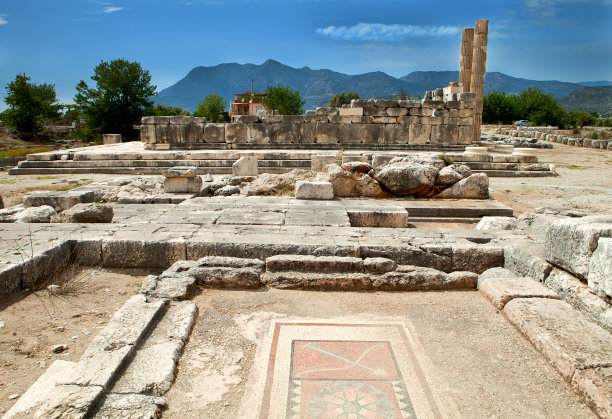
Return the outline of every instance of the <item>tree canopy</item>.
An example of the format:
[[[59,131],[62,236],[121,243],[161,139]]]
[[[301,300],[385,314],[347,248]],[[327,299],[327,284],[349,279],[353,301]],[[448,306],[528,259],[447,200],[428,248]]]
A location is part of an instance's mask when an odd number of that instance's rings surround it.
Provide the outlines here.
[[[293,90],[288,86],[284,86],[279,84],[276,86],[268,86],[265,91],[266,95],[263,100],[263,104],[266,108],[278,111],[280,115],[301,115],[304,111],[303,107],[305,103],[298,90]]]
[[[345,104],[350,104],[352,99],[360,99],[359,93],[350,91],[348,92],[341,92],[334,95],[330,98],[328,105],[330,107],[340,107]]]
[[[190,112],[179,107],[171,107],[159,104],[154,107],[145,110],[145,116],[189,116]]]
[[[9,108],[0,115],[0,119],[8,126],[16,130],[22,135],[26,137],[33,135],[41,130],[46,122],[58,119],[61,106],[58,102],[54,85],[29,83],[30,78],[23,74],[18,74],[15,79],[6,86],[7,93],[4,99]]]
[[[222,122],[225,120],[225,116],[222,114],[225,112],[225,108],[227,104],[222,96],[215,94],[210,94],[202,101],[197,105],[196,110],[193,114],[193,116],[200,117],[206,117],[208,121],[217,122]]]
[[[133,129],[134,125],[139,125],[141,117],[145,115],[145,110],[152,107],[151,97],[155,94],[156,86],[151,85],[151,76],[147,70],[143,70],[139,62],[130,62],[124,59],[119,59],[109,62],[101,62],[94,70],[94,74],[91,78],[97,85],[92,89],[82,80],[76,86],[77,91],[75,102],[83,111],[88,128],[98,130],[102,133],[115,133],[129,139],[137,137],[137,131]]]

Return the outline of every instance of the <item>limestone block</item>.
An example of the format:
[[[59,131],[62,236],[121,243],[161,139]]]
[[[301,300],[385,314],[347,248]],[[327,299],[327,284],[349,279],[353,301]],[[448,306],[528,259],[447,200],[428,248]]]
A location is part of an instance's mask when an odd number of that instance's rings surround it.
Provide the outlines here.
[[[112,206],[110,204],[94,203],[86,203],[82,204],[78,204],[69,209],[64,211],[59,214],[52,217],[52,222],[57,223],[109,223],[112,221],[114,213]]]
[[[387,164],[395,157],[394,155],[382,154],[375,154],[372,160],[372,165],[374,169],[380,166]]]
[[[496,246],[451,244],[452,260],[450,271],[468,271],[480,274],[491,268],[502,266],[504,260],[503,249]]]
[[[41,401],[34,406],[26,417],[47,418],[84,418],[90,416],[97,402],[103,397],[104,392],[102,388],[98,386],[89,386],[85,387],[69,385],[59,385],[50,389],[44,396]],[[20,414],[15,417],[22,417]]]
[[[0,295],[8,295],[21,289],[22,283],[22,266],[17,264],[2,264],[0,267]]]
[[[316,114],[319,115],[337,115],[338,113],[338,108],[332,107],[321,107],[316,109]]]
[[[299,131],[298,142],[306,144],[314,144],[316,140],[316,124],[312,123],[304,123],[299,125]]]
[[[363,260],[360,258],[352,257],[330,256],[298,255],[277,255],[269,257],[265,260],[266,271],[277,272],[281,271],[318,273],[341,272],[363,272]]]
[[[146,116],[141,118],[141,124],[144,125],[154,125],[155,123],[155,117],[150,116]]]
[[[311,170],[318,172],[323,172],[325,168],[328,164],[332,164],[337,162],[337,155],[313,155],[311,158]]]
[[[17,213],[13,216],[14,222],[19,223],[51,223],[51,218],[57,214],[53,207],[46,205],[39,206],[26,208],[21,211]]]
[[[374,277],[372,284],[373,288],[383,290],[432,290],[461,289],[467,287],[465,276],[455,275],[452,276],[444,272],[430,268],[407,265],[399,265],[395,271],[390,272]]]
[[[180,178],[184,177],[185,178],[192,178],[196,177],[196,170],[197,170],[196,166],[176,166],[171,168],[164,171],[163,176],[167,178],[172,178],[176,177]]]
[[[451,199],[489,199],[489,181],[487,175],[483,173],[476,173],[458,182],[434,196],[434,198]]]
[[[571,380],[576,371],[602,367],[607,367],[612,364],[612,334],[590,321],[578,311],[572,308],[568,303],[559,300],[538,298],[515,299],[506,304],[503,311],[509,321],[516,326],[553,365],[567,381]]]
[[[304,116],[304,122],[307,123],[311,124],[318,123],[324,123],[329,122],[329,116],[327,115],[318,115],[315,113],[311,114],[307,113],[309,112],[308,110]]]
[[[364,124],[359,126],[359,134],[362,139],[363,143],[368,144],[382,144],[384,141],[384,126],[379,124]]]
[[[483,216],[479,222],[476,226],[475,230],[517,230],[517,222],[516,218],[512,217],[490,216]]]
[[[170,124],[167,129],[167,133],[168,143],[173,144],[181,144],[186,142],[186,138],[187,130],[188,125],[184,124]]]
[[[281,118],[281,123],[297,124],[300,123],[300,124],[305,122],[305,117],[302,115],[282,115]]]
[[[406,116],[409,112],[407,108],[401,108],[397,107],[395,108],[388,108],[386,112],[387,116],[394,117]]]
[[[545,241],[545,256],[547,261],[563,268],[583,279],[587,279],[591,257],[597,246],[600,237],[612,237],[612,216],[586,216],[588,217],[562,219],[551,224],[547,231]]]
[[[365,272],[379,274],[389,272],[396,270],[398,266],[396,262],[390,259],[379,257],[367,257],[363,262]]]
[[[612,367],[600,367],[583,370],[576,370],[571,383],[575,391],[583,397],[587,405],[592,408],[595,413],[601,418],[608,418],[612,417]]]
[[[209,143],[225,143],[225,124],[220,124],[208,123],[204,125],[203,130],[202,138],[204,142]]]
[[[288,144],[299,143],[300,139],[300,127],[304,124],[296,123],[292,123],[287,122],[279,124],[272,124],[270,127],[270,142],[278,144]]]
[[[408,125],[392,124],[387,124],[384,131],[385,135],[384,144],[408,144],[409,140],[410,127]],[[399,107],[394,109],[400,109]]]
[[[334,144],[338,143],[339,139],[339,124],[321,123],[317,123],[315,129],[315,143],[330,144]]]
[[[177,261],[186,259],[186,241],[181,239],[162,241],[152,241],[142,240],[143,236],[142,232],[135,231],[133,235],[133,239],[128,240],[116,239],[106,239],[102,241],[102,255],[103,257],[102,266],[125,268],[131,267],[138,268],[167,268]]]
[[[154,143],[156,139],[155,134],[155,126],[150,124],[144,124],[140,126],[140,138],[141,142]]]
[[[386,115],[386,108],[377,107],[373,106],[364,106],[363,111],[364,116],[381,117],[387,116]]]
[[[594,293],[609,300],[612,298],[612,238],[606,238],[602,237],[598,239],[598,244],[596,249],[593,253],[589,264],[588,281],[589,289]]]
[[[443,124],[444,120],[442,117],[423,116],[422,118],[421,116],[421,123],[423,124],[435,126],[433,125],[439,125]]]
[[[79,203],[89,203],[94,201],[95,195],[93,191],[82,191],[75,190],[71,191],[33,191],[26,195],[24,199],[24,208],[46,205],[50,206],[58,212],[65,210]]]
[[[204,123],[198,124],[193,123],[186,126],[185,129],[185,137],[184,139],[186,143],[199,143],[203,142],[203,137]]]
[[[258,123],[256,124],[251,124],[247,125],[247,132],[246,139],[242,139],[242,137],[238,135],[233,140],[230,138],[226,138],[226,142],[234,142],[239,143],[243,141],[250,144],[269,144],[271,141],[271,134],[270,124],[262,124]]]
[[[206,124],[207,122],[207,118],[205,117],[193,117],[193,124]]]
[[[397,228],[405,228],[410,227],[408,213],[405,208],[401,207],[371,208],[364,207],[366,208],[351,208],[347,209],[348,216],[352,227],[374,227]]]
[[[419,101],[399,100],[398,102],[398,106],[402,108],[409,108],[407,109],[414,108],[420,108],[421,106],[421,102]]]
[[[184,125],[189,124],[193,122],[193,117],[191,116],[171,116],[170,118],[169,116],[169,121],[170,125]]]
[[[256,123],[259,122],[259,116],[255,115],[241,115],[237,117],[236,121],[237,123],[246,124]]]
[[[543,259],[536,256],[528,249],[524,249],[516,245],[511,245],[504,247],[504,267],[522,276],[527,276],[539,281],[542,282],[548,277],[553,267]]]
[[[334,198],[333,185],[329,182],[318,182],[298,181],[297,183],[296,181],[295,198],[298,199],[329,200]]]
[[[102,405],[96,413],[96,418],[113,419],[136,418],[156,418],[161,417],[162,410],[167,404],[164,398],[140,394],[123,394],[111,393],[106,396]]]
[[[364,114],[363,107],[350,107],[348,108],[339,108],[338,111],[340,116],[363,116]]]
[[[171,124],[170,123],[170,117],[166,116],[158,116],[154,117],[154,123],[157,127],[157,125],[162,126]]]
[[[111,144],[120,143],[122,142],[121,135],[122,134],[103,134],[103,143],[104,145]]]
[[[373,122],[376,124],[396,124],[397,122],[397,118],[393,117],[383,116],[376,116],[375,118],[374,116]]]
[[[418,116],[402,116],[397,118],[397,122],[398,124],[409,125],[413,125],[420,124],[420,117]]]
[[[416,124],[410,125],[409,132],[409,144],[426,144],[430,142],[431,130],[431,126],[424,124]]]
[[[457,126],[443,124],[445,125],[433,125],[431,129],[430,144],[457,144],[458,133]]]
[[[371,281],[369,275],[362,273],[356,273],[348,272],[344,273],[334,272],[329,273],[295,272],[286,271],[276,272],[266,271],[262,277],[262,283],[270,287],[285,289],[318,289],[322,290],[329,289],[333,289],[340,290],[345,289],[350,290],[367,289],[371,289]]]
[[[338,142],[342,144],[348,144],[363,143],[365,140],[363,135],[365,128],[360,124],[338,124]]]
[[[258,176],[258,159],[255,157],[242,157],[232,165],[232,176]]]
[[[169,194],[176,193],[199,193],[202,187],[202,181],[201,177],[197,176],[195,177],[166,177],[164,181],[163,188],[164,192]]]
[[[508,271],[502,268],[494,268],[484,272],[479,278],[478,283],[478,288],[495,307],[501,310],[510,301],[516,298],[545,298],[560,299],[559,295],[549,289],[539,282],[527,277],[517,277],[513,275]]]
[[[155,128],[155,143],[158,144],[165,144],[169,143],[169,126],[168,124],[162,125],[157,125],[156,123]]]

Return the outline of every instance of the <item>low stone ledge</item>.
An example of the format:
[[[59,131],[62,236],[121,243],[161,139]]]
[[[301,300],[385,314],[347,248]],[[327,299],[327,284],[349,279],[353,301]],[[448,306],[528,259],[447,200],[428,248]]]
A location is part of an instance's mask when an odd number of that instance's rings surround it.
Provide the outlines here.
[[[527,276],[543,283],[548,276],[553,268],[553,266],[547,262],[545,260],[534,255],[527,250],[517,245],[512,245],[503,247],[504,253],[504,267],[522,276]]]
[[[597,246],[599,237],[612,237],[612,216],[602,216],[596,215],[577,218],[562,219],[551,224],[546,233],[545,246],[545,253],[547,261],[567,270],[582,279],[587,279],[591,257]]]
[[[369,208],[365,207],[361,208],[347,208],[347,213],[352,227],[370,227],[403,228],[415,227],[409,222],[409,214],[404,207]]]
[[[102,267],[129,268],[160,268],[165,269],[172,265],[175,261],[187,259],[186,254],[186,241],[178,239],[163,241],[130,240],[108,239],[102,240],[102,254],[103,258],[102,263]],[[140,233],[136,232],[133,234],[137,235]]]
[[[571,383],[574,390],[582,396],[586,404],[601,418],[608,418],[612,417],[612,367],[601,367],[584,370],[576,370]]]
[[[480,274],[491,268],[503,266],[504,260],[504,253],[503,248],[496,246],[487,246],[483,245],[479,246],[471,245],[451,244],[452,258],[452,263],[450,272],[457,271],[468,271]]]
[[[135,348],[141,341],[150,327],[162,312],[162,308],[165,303],[161,300],[148,300],[144,295],[137,295],[130,298],[113,316],[106,327],[95,337],[81,358],[65,377],[57,381],[59,385],[99,386],[107,390],[114,381],[117,375],[132,354]]]
[[[334,194],[333,185],[329,182],[317,182],[299,181],[297,183],[296,181],[295,198],[299,199],[326,200],[330,200],[334,198]]]
[[[79,203],[94,203],[95,195],[93,191],[34,191],[27,194],[24,199],[24,208],[47,205],[53,207],[55,211],[59,212],[70,208]]]
[[[101,407],[92,418],[97,419],[118,419],[131,418],[152,419],[161,417],[162,410],[167,404],[165,399],[161,397],[157,397],[140,394],[118,394],[112,393],[107,395]]]
[[[359,273],[363,272],[363,260],[355,257],[315,256],[303,255],[278,255],[267,258],[265,262],[267,272],[293,271],[306,272],[312,273],[317,272],[344,272]]]
[[[478,279],[478,288],[493,305],[500,310],[510,301],[516,298],[545,298],[560,299],[559,295],[549,289],[540,283],[528,277],[517,277],[507,270],[502,268],[494,268],[484,272]]]
[[[399,265],[395,271],[372,277],[372,282],[373,288],[382,290],[405,291],[439,290],[475,288],[476,282],[476,277],[465,273],[458,273],[453,275],[440,271],[434,269],[408,265]]]
[[[267,271],[262,275],[262,283],[267,286],[284,289],[335,289],[358,290],[370,289],[372,285],[369,276],[362,273],[356,273],[352,272],[342,273],[334,272],[330,273],[314,272],[292,271],[273,272]]]
[[[586,370],[595,368],[612,366],[612,335],[601,327],[587,320],[585,316],[563,301],[544,298],[531,298],[527,299],[515,299],[506,304],[503,311],[510,322],[530,340],[539,351],[544,355],[569,383],[577,370]]]

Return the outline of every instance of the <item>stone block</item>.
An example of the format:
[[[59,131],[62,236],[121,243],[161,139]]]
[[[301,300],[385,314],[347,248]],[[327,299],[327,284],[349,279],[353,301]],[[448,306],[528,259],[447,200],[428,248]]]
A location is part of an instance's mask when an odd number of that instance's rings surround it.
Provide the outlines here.
[[[163,171],[163,176],[167,178],[195,178],[196,174],[197,166],[176,166]]]
[[[420,123],[420,117],[418,116],[402,116],[397,118],[397,122],[398,124],[407,125],[415,125]]]
[[[384,133],[384,125],[376,124],[364,124],[359,126],[359,136],[364,144],[380,144],[384,143],[385,134]],[[358,140],[354,142],[359,142]]]
[[[220,124],[208,123],[204,125],[203,130],[202,138],[203,142],[208,143],[225,143],[225,124]]]
[[[318,172],[323,172],[326,166],[329,164],[337,163],[337,155],[312,155],[311,160],[311,170]]]
[[[465,276],[450,275],[444,272],[435,269],[418,266],[404,265],[399,265],[395,271],[390,272],[380,275],[374,277],[372,283],[373,288],[382,290],[405,291],[436,290],[459,289],[466,288]]]
[[[193,124],[186,125],[184,135],[184,141],[191,144],[204,142],[203,141],[204,124],[197,124],[193,123]]]
[[[315,143],[320,144],[337,144],[339,141],[340,133],[339,128],[340,124],[321,123],[317,123],[315,129]]]
[[[373,156],[372,162],[372,166],[374,169],[380,166],[388,164],[395,157],[394,155],[382,154],[377,154]]]
[[[17,264],[4,264],[0,266],[0,295],[8,295],[21,289],[22,283],[22,266]]]
[[[479,230],[517,230],[517,222],[516,218],[512,217],[492,216],[486,216],[481,218],[481,219],[474,229]]]
[[[452,263],[450,271],[468,271],[480,274],[491,268],[500,267],[503,265],[504,259],[503,249],[497,246],[479,245],[451,244]]]
[[[387,144],[409,144],[410,127],[408,125],[392,124],[385,125],[384,136],[385,134],[384,143]],[[395,109],[400,109],[399,107]]]
[[[201,177],[197,176],[195,177],[167,177],[164,179],[163,188],[164,192],[169,194],[178,193],[191,193],[195,194],[200,193],[202,186],[202,181]]]
[[[121,134],[103,134],[103,143],[104,145],[111,144],[122,143],[122,141]]]
[[[406,228],[410,226],[408,219],[408,212],[402,207],[370,208],[351,208],[347,209],[348,216],[352,227],[374,227],[397,228]]]
[[[458,126],[457,128],[458,132],[457,139],[457,144],[462,145],[467,145],[472,143],[473,137],[473,126],[471,125],[466,125],[462,126]]]
[[[264,115],[260,118],[262,122],[263,123],[270,124],[274,124],[281,123],[282,121],[281,115]]]
[[[67,209],[79,203],[90,203],[94,201],[95,195],[93,191],[79,191],[76,190],[72,191],[34,191],[27,194],[24,199],[24,208],[47,205],[52,207],[55,211],[59,212]]]
[[[249,124],[256,123],[260,121],[258,116],[256,115],[241,115],[237,117],[236,122],[238,123],[245,124]]]
[[[387,116],[386,115],[386,108],[377,107],[373,106],[367,106],[363,108],[363,112],[364,116],[381,117]]]
[[[399,117],[408,115],[409,112],[407,108],[399,107],[395,107],[397,108],[388,108],[386,112],[387,116],[394,117]]]
[[[373,120],[374,123],[377,124],[396,124],[397,122],[397,118],[393,117],[383,116],[375,116]]]
[[[155,125],[155,117],[151,116],[141,117],[141,124],[144,125]]]
[[[269,257],[265,260],[266,267],[266,271],[275,272],[285,271],[294,272],[322,273],[337,272],[344,272],[359,273],[363,272],[363,261],[361,258],[351,257],[329,256],[299,255],[277,255]]]
[[[134,240],[108,239],[102,240],[102,253],[103,257],[102,266],[106,267],[129,268],[167,268],[177,261],[186,259],[186,241],[180,239],[164,241],[152,241],[142,240],[143,234],[138,232],[134,232]]]
[[[69,209],[62,212],[52,217],[50,222],[57,223],[109,223],[113,220],[114,213],[112,205],[100,203],[88,203],[84,204],[78,204]]]
[[[279,124],[273,124],[269,126],[270,132],[270,142],[278,144],[292,144],[300,142],[300,129],[303,124],[297,123],[292,123],[287,122]]]
[[[431,126],[424,124],[416,124],[410,125],[409,132],[409,144],[426,144],[430,142],[431,130]]]
[[[350,107],[348,108],[338,108],[339,115],[342,116],[363,116],[364,112],[362,107]]]
[[[266,286],[284,289],[315,289],[324,290],[328,289],[341,290],[362,290],[371,288],[371,280],[368,274],[360,273],[354,273],[350,272],[344,273],[334,272],[328,273],[296,272],[288,271],[274,272],[266,271],[262,277],[262,281]]]
[[[589,271],[587,276],[589,289],[595,294],[610,301],[612,298],[612,238],[606,238],[602,237],[598,239],[598,244],[596,249],[593,253],[589,265]]]
[[[542,258],[537,257],[528,249],[524,249],[516,245],[510,245],[505,247],[504,248],[504,267],[509,270],[521,276],[528,276],[538,281],[543,282],[549,275],[553,267]]]
[[[398,266],[396,262],[390,259],[379,257],[369,257],[364,260],[363,264],[365,272],[369,273],[380,274],[388,272],[395,271]]]
[[[230,142],[239,143],[243,141],[250,144],[269,144],[271,141],[271,128],[270,124],[256,124],[246,125],[247,130],[246,134],[246,138],[243,138],[241,132],[236,133],[233,139],[228,136],[225,141]]]
[[[304,115],[281,115],[281,123],[296,124],[301,124],[305,122],[305,118]]]
[[[191,116],[171,116],[170,118],[169,116],[169,121],[170,125],[185,125],[189,124],[193,122],[193,117]]]
[[[90,417],[96,405],[104,396],[104,392],[102,388],[98,386],[89,386],[85,387],[70,385],[59,385],[52,388],[45,394],[40,403],[36,404],[31,410],[31,416],[26,414],[26,417],[46,418],[83,418]],[[14,417],[22,417],[20,414]]]
[[[206,124],[207,122],[207,118],[205,117],[193,117],[193,124]]]
[[[442,125],[433,125],[431,129],[430,144],[457,144],[458,133],[457,126],[444,124]]]
[[[155,143],[158,144],[168,144],[169,142],[169,126],[170,125],[167,124],[163,125],[155,125]]]
[[[571,383],[575,391],[582,396],[586,404],[601,418],[608,418],[612,417],[612,367],[600,367],[583,370],[576,370]]]
[[[161,417],[162,411],[166,405],[165,398],[139,394],[123,394],[111,393],[106,396],[102,405],[96,412],[95,418],[113,419],[136,418],[144,418],[149,419]]]
[[[13,218],[14,222],[19,223],[50,223],[52,218],[58,213],[51,206],[47,205],[42,205],[40,206],[26,208],[14,214]]]
[[[503,311],[510,322],[526,336],[543,355],[547,358],[566,380],[570,383],[576,371],[612,366],[612,335],[601,327],[591,322],[587,318],[564,301],[545,298],[528,298],[526,299],[515,299],[506,304]]]
[[[600,237],[612,237],[612,216],[586,216],[588,217],[562,219],[551,224],[547,231],[545,241],[545,256],[547,261],[565,269],[582,279],[587,279],[591,257],[597,246]]]
[[[255,157],[242,157],[232,164],[232,176],[258,176],[258,159]]]
[[[329,182],[318,182],[298,181],[296,182],[295,197],[297,199],[330,200],[334,198],[333,185]]]
[[[144,125],[144,124],[140,126],[140,138],[141,142],[154,143],[156,139],[155,134],[155,126],[153,125],[148,124]]]
[[[478,288],[491,302],[495,307],[501,310],[508,302],[516,298],[545,298],[560,299],[559,295],[552,291],[542,284],[528,277],[518,277],[507,270],[502,268],[492,268],[480,275],[478,282]]]

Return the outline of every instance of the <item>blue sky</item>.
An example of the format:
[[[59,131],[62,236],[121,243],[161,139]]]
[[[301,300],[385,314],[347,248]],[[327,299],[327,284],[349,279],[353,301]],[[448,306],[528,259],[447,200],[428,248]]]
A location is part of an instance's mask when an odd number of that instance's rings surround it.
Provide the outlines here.
[[[196,66],[209,66],[229,62],[262,64],[268,57],[294,67],[326,68],[349,74],[380,71],[399,77],[418,70],[457,70],[459,65],[461,28],[473,26],[476,19],[490,19],[487,71],[500,71],[513,76],[541,80],[583,81],[612,80],[612,0],[525,0],[513,1],[483,0],[471,1],[451,0],[79,0],[0,0],[0,95],[5,95],[4,87],[19,73],[26,73],[35,83],[53,83],[63,103],[71,103],[79,80],[88,80],[97,64],[117,58],[139,61],[151,74],[159,90],[174,84]]]

